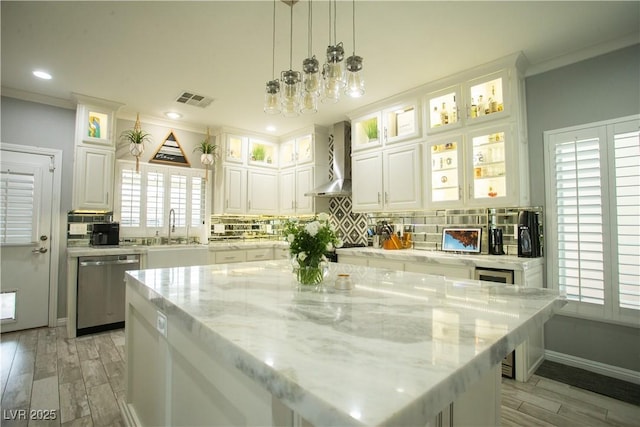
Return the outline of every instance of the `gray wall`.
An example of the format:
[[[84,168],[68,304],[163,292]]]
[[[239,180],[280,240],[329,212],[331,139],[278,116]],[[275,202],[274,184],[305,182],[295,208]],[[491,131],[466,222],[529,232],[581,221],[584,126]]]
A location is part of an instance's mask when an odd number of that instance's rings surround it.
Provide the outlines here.
[[[591,59],[527,78],[526,85],[530,170],[543,170],[543,131],[627,116],[640,113],[640,45],[635,45]],[[547,349],[640,372],[640,329],[556,315],[545,327],[545,345]],[[540,173],[536,178],[531,180],[531,198],[533,206],[545,206],[543,177]],[[553,236],[544,235],[548,239]]]
[[[58,239],[60,256],[58,268],[58,299],[57,318],[66,318],[66,236],[67,214],[72,205],[73,169],[75,125],[75,111],[6,97],[2,97],[0,106],[2,111],[1,120],[1,142],[62,150],[62,185],[60,211],[60,235]]]

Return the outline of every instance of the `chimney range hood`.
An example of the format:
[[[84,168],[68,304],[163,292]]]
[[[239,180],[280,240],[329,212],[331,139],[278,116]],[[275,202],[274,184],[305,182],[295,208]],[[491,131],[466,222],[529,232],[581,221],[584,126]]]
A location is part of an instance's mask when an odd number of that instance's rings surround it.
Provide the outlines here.
[[[352,194],[351,175],[351,127],[349,122],[344,121],[334,124],[333,129],[333,179],[330,181],[321,185],[306,193],[305,196],[322,197],[334,197],[349,196]]]

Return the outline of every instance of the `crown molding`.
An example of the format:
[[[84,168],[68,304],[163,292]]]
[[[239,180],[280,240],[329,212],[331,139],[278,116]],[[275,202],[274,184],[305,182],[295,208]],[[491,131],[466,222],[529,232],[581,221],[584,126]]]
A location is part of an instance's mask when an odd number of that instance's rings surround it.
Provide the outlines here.
[[[70,99],[66,99],[49,96],[3,86],[0,90],[3,97],[7,97],[43,104],[71,110],[76,110],[77,104]]]

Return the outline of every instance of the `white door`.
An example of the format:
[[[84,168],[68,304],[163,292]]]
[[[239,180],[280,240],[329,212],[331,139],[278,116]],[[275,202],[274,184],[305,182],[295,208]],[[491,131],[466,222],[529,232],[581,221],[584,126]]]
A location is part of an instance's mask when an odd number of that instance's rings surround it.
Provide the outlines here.
[[[305,194],[314,188],[313,172],[314,173],[313,167],[309,167],[305,168],[302,168],[296,171],[296,190],[295,205],[297,213],[313,213],[313,206],[314,198],[310,196],[305,196]]]
[[[382,152],[374,152],[352,157],[352,183],[353,189],[352,193],[353,205],[353,212],[379,211],[383,209],[383,204],[382,199],[383,195]]]
[[[53,171],[49,169],[52,164],[51,156],[2,150],[0,182],[0,225],[1,266],[0,274],[1,292],[2,332],[45,326],[49,323],[49,309],[51,248],[51,221],[53,194]]]
[[[394,210],[408,210],[421,208],[422,197],[421,196],[420,145],[414,145],[397,149],[385,151],[384,156],[384,199],[386,208]]]

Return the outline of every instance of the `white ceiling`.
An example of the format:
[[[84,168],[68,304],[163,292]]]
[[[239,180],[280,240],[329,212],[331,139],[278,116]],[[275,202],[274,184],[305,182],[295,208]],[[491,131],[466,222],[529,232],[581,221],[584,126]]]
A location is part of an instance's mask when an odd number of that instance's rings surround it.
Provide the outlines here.
[[[336,105],[321,105],[318,114],[293,118],[266,116],[262,110],[264,85],[272,76],[272,1],[76,2],[3,1],[1,5],[2,30],[2,90],[5,95],[36,99],[41,95],[70,101],[73,92],[123,103],[119,117],[134,117],[138,111],[143,120],[154,120],[170,110],[182,112],[181,126],[198,128],[228,126],[264,133],[268,124],[277,126],[276,136],[313,124],[329,125],[346,118],[350,111],[437,79],[519,51],[523,52],[531,65],[529,73],[546,69],[640,42],[640,1],[537,2],[519,1],[502,2],[356,1],[356,53],[363,57],[367,93],[359,100],[344,98]],[[293,68],[299,70],[307,51],[307,0],[302,0],[293,7]],[[276,74],[289,67],[289,6],[277,1]],[[323,62],[329,34],[327,0],[314,0],[313,53]],[[338,1],[337,39],[344,42],[347,57],[353,50],[351,1]],[[175,99],[184,89],[212,97],[216,100],[206,109],[175,103]],[[48,70],[54,77],[49,81],[38,80],[30,73],[36,68]]]

